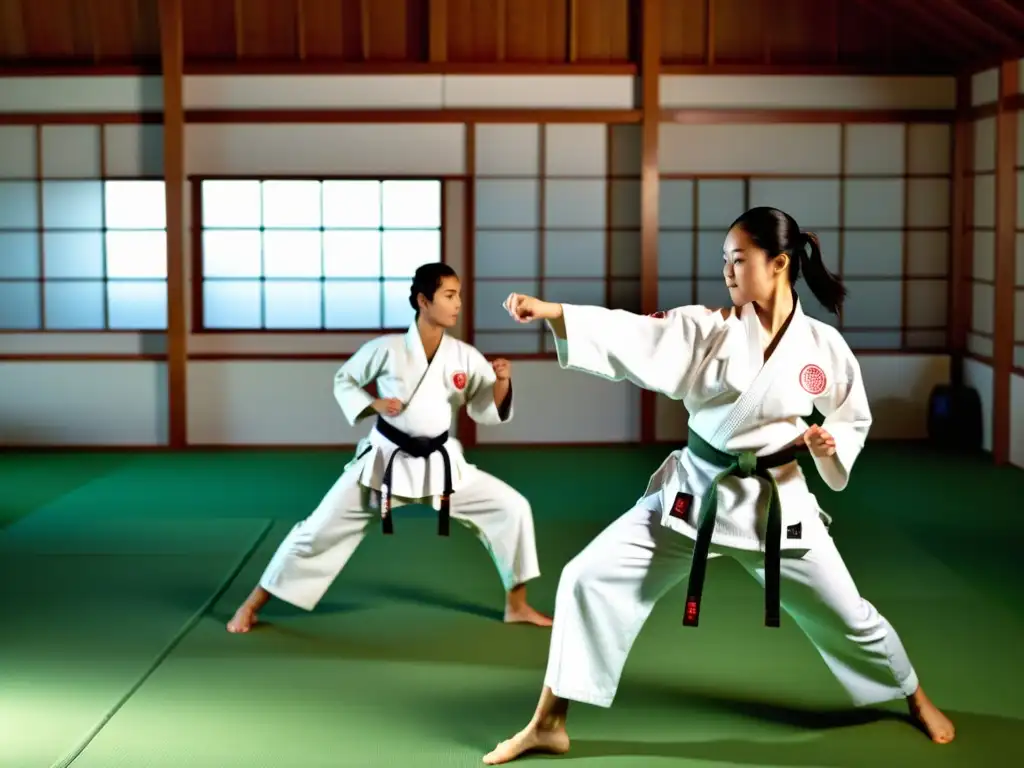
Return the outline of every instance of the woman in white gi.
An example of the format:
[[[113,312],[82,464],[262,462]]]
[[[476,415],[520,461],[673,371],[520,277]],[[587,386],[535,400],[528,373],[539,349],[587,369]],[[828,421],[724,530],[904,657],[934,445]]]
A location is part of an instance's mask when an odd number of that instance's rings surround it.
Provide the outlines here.
[[[560,305],[513,293],[505,304],[516,321],[547,320],[555,338],[560,366],[618,381],[625,379],[683,402],[690,416],[687,448],[672,453],[652,477],[642,498],[564,568],[557,591],[554,624],[544,687],[536,711],[527,727],[483,757],[486,764],[505,763],[528,751],[567,752],[570,744],[565,724],[569,700],[610,708],[631,646],[658,599],[689,576],[683,625],[697,626],[705,560],[723,555],[734,558],[766,588],[766,625],[779,626],[779,603],[806,635],[857,706],[906,697],[914,720],[939,744],[953,740],[954,726],[927,698],[899,637],[883,616],[860,595],[827,529],[827,517],[818,505],[795,458],[796,448],[806,446],[820,475],[833,490],[843,490],[872,422],[858,363],[837,329],[805,316],[793,288],[802,271],[812,293],[830,312],[837,313],[845,295],[843,284],[824,267],[817,237],[801,231],[791,215],[763,206],[746,212],[731,226],[724,244],[724,275],[734,307],[720,311],[692,305],[649,317],[592,306]],[[826,416],[822,427],[806,425],[814,408]]]
[[[353,554],[374,521],[380,519],[385,535],[394,532],[393,507],[411,503],[431,503],[439,512],[439,534],[448,535],[449,516],[475,532],[489,550],[506,592],[504,621],[549,626],[552,620],[528,604],[525,583],[540,576],[531,506],[521,494],[502,481],[466,462],[459,441],[449,436],[454,408],[463,404],[477,423],[493,425],[508,421],[513,415],[510,363],[500,358],[489,364],[479,351],[445,333],[456,324],[461,307],[460,281],[453,269],[442,263],[430,263],[416,270],[409,301],[418,314],[406,333],[381,336],[363,345],[335,374],[334,395],[350,425],[376,413],[376,425],[357,447],[355,456],[312,514],[291,529],[268,565],[258,585],[226,626],[231,633],[248,632],[271,595],[308,611],[314,608]],[[374,398],[363,389],[375,381],[379,397]]]

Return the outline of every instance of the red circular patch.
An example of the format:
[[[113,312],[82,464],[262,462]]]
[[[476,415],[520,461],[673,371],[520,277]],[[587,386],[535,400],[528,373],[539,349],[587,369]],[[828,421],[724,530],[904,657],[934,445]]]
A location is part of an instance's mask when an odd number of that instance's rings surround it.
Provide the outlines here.
[[[467,381],[467,377],[466,373],[462,372],[458,372],[452,375],[452,380],[453,384],[457,390],[462,390],[465,388]]]
[[[826,377],[824,372],[818,365],[810,364],[804,367],[800,373],[799,379],[802,387],[808,392],[813,395],[819,395],[825,391],[826,385]]]

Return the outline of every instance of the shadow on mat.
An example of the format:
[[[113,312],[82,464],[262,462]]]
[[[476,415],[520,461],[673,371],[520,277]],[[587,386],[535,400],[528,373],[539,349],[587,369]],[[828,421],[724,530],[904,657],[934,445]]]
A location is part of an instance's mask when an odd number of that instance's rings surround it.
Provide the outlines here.
[[[632,741],[578,740],[573,742],[572,751],[562,759],[579,759],[618,756],[643,757],[661,757],[755,766],[768,765],[843,768],[877,768],[881,766],[927,766],[931,768],[976,768],[982,765],[990,766],[1019,764],[1024,754],[1019,739],[1022,722],[1011,718],[946,710],[957,729],[957,739],[950,745],[935,745],[906,716],[876,711],[871,719],[864,713],[823,713],[737,701],[738,714],[764,718],[807,730],[810,734],[798,741],[783,742],[734,739],[665,743]]]
[[[950,745],[934,745],[905,713],[883,709],[853,709],[825,710],[704,692],[683,691],[653,684],[633,689],[615,704],[622,718],[636,721],[639,709],[678,709],[680,726],[670,735],[693,737],[688,741],[573,739],[571,751],[557,760],[615,757],[690,759],[741,765],[826,766],[833,768],[876,768],[880,765],[974,768],[980,765],[1019,764],[1021,721],[999,716],[946,710],[957,729],[957,739]],[[497,714],[494,699],[445,702],[448,725],[464,721],[452,715],[449,705],[477,712],[477,722],[510,721],[505,731],[481,737],[479,724],[455,736],[463,743],[487,751],[525,725],[536,699],[511,717]],[[759,728],[756,738],[706,738],[708,717],[717,716],[715,731],[729,730],[741,736],[748,721],[766,722],[789,728],[775,735]],[[615,710],[599,717],[615,720]],[[593,715],[577,713],[576,720]],[[570,710],[570,736],[574,717]]]
[[[425,606],[434,607],[480,617],[495,621],[502,622],[504,618],[504,609],[493,608],[468,602],[453,596],[420,587],[414,587],[394,585],[364,587],[365,591],[376,596],[389,600],[417,603]]]

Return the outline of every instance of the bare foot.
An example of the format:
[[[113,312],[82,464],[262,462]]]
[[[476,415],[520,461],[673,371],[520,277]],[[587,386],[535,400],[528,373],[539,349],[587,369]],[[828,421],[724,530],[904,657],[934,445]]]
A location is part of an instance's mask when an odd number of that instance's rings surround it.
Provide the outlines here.
[[[542,752],[554,754],[563,754],[569,751],[570,741],[564,725],[559,725],[549,729],[542,729],[539,725],[532,724],[511,738],[498,744],[493,751],[484,756],[483,763],[489,765],[497,765],[511,761],[526,753],[533,752]]]
[[[243,604],[236,612],[227,625],[228,632],[233,633],[247,633],[257,622],[257,615],[255,611],[247,605]]]
[[[261,587],[257,586],[242,605],[238,609],[227,625],[227,630],[231,633],[247,633],[257,622],[258,611],[270,600],[270,594]]]
[[[950,743],[955,738],[955,728],[953,724],[926,696],[923,689],[919,687],[917,691],[907,699],[911,715],[935,743],[942,744]]]
[[[543,627],[550,627],[553,623],[553,619],[538,611],[531,606],[527,605],[520,606],[506,606],[504,617],[504,623],[528,623]]]

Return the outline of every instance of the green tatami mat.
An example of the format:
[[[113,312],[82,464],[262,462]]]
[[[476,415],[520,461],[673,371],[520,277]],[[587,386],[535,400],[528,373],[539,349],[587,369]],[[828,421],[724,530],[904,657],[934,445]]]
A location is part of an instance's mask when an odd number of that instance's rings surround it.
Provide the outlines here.
[[[435,768],[477,766],[487,748],[525,724],[536,703],[548,650],[548,631],[499,622],[501,596],[490,560],[470,534],[456,528],[448,541],[435,536],[433,521],[414,513],[397,519],[395,537],[370,536],[315,611],[308,613],[274,602],[263,613],[264,624],[246,637],[227,634],[223,624],[252,587],[288,525],[281,523],[267,538],[216,607],[197,625],[83,753],[73,768],[264,768],[355,768],[396,765]],[[578,705],[572,713],[573,752],[565,764],[574,768],[758,765],[880,767],[1005,765],[997,757],[1022,754],[1016,735],[1024,723],[1024,697],[1007,682],[1024,676],[1012,639],[1024,630],[1013,615],[974,590],[934,558],[900,537],[879,550],[868,536],[849,538],[848,561],[864,577],[864,589],[899,629],[933,697],[956,717],[962,741],[938,748],[898,717],[900,705],[876,713],[850,713],[830,673],[787,616],[778,631],[761,627],[762,591],[736,564],[719,559],[709,569],[705,611],[699,631],[680,627],[683,588],[674,589],[658,606],[634,647],[615,706],[608,711]],[[593,532],[577,523],[540,521],[537,527],[546,574],[530,591],[539,607],[549,608],[560,565],[588,542]],[[966,606],[957,617],[944,610],[946,598]],[[976,653],[980,634],[992,639],[983,655]],[[903,578],[905,572],[920,573],[918,581]]]
[[[272,602],[262,613],[263,625],[247,636],[230,635],[223,625],[252,588],[290,524],[309,513],[337,477],[349,451],[141,454],[11,526],[1,555],[7,592],[22,583],[0,620],[26,613],[47,634],[29,644],[20,618],[15,649],[0,624],[3,670],[33,670],[40,681],[0,691],[0,706],[41,712],[37,722],[15,721],[16,745],[35,727],[34,744],[78,742],[111,707],[97,705],[78,731],[61,723],[104,683],[116,704],[175,636],[179,641],[92,739],[70,768],[378,768],[466,768],[525,723],[536,705],[548,652],[549,631],[501,624],[502,590],[485,548],[458,525],[447,540],[436,536],[436,515],[419,507],[396,510],[396,536],[382,537],[377,525],[313,613]],[[870,443],[843,494],[826,490],[808,461],[803,468],[823,507],[834,516],[833,535],[862,592],[896,627],[932,699],[955,719],[959,737],[950,747],[935,746],[902,719],[900,702],[869,713],[851,713],[829,671],[787,616],[777,631],[762,627],[763,592],[750,576],[725,559],[709,567],[700,629],[682,628],[683,587],[675,588],[658,606],[634,646],[614,708],[572,707],[573,750],[566,759],[542,763],[573,768],[679,768],[745,766],[868,768],[981,768],[1024,765],[1024,673],[1020,538],[1024,531],[1024,473],[980,460],[938,456],[922,445]],[[519,489],[533,504],[542,574],[529,588],[531,603],[550,612],[560,571],[604,526],[631,506],[670,447],[556,448],[532,447],[474,449],[469,459]],[[226,546],[215,528],[248,518],[274,518],[274,526],[217,602],[183,635],[177,634],[224,579],[247,545]],[[148,642],[151,650],[129,675],[127,651]],[[35,766],[0,749],[0,765]],[[29,594],[42,583],[49,600]],[[12,559],[36,564],[20,572]],[[163,615],[164,637],[152,626]]]
[[[0,529],[24,516],[37,508],[118,468],[131,461],[131,456],[123,453],[73,453],[65,454],[0,452]]]
[[[122,520],[117,528],[85,522],[59,531],[38,525],[29,517],[0,534],[0,602],[3,611],[0,617],[0,766],[7,768],[51,768],[77,752],[226,585],[269,525],[263,520],[194,521]]]

